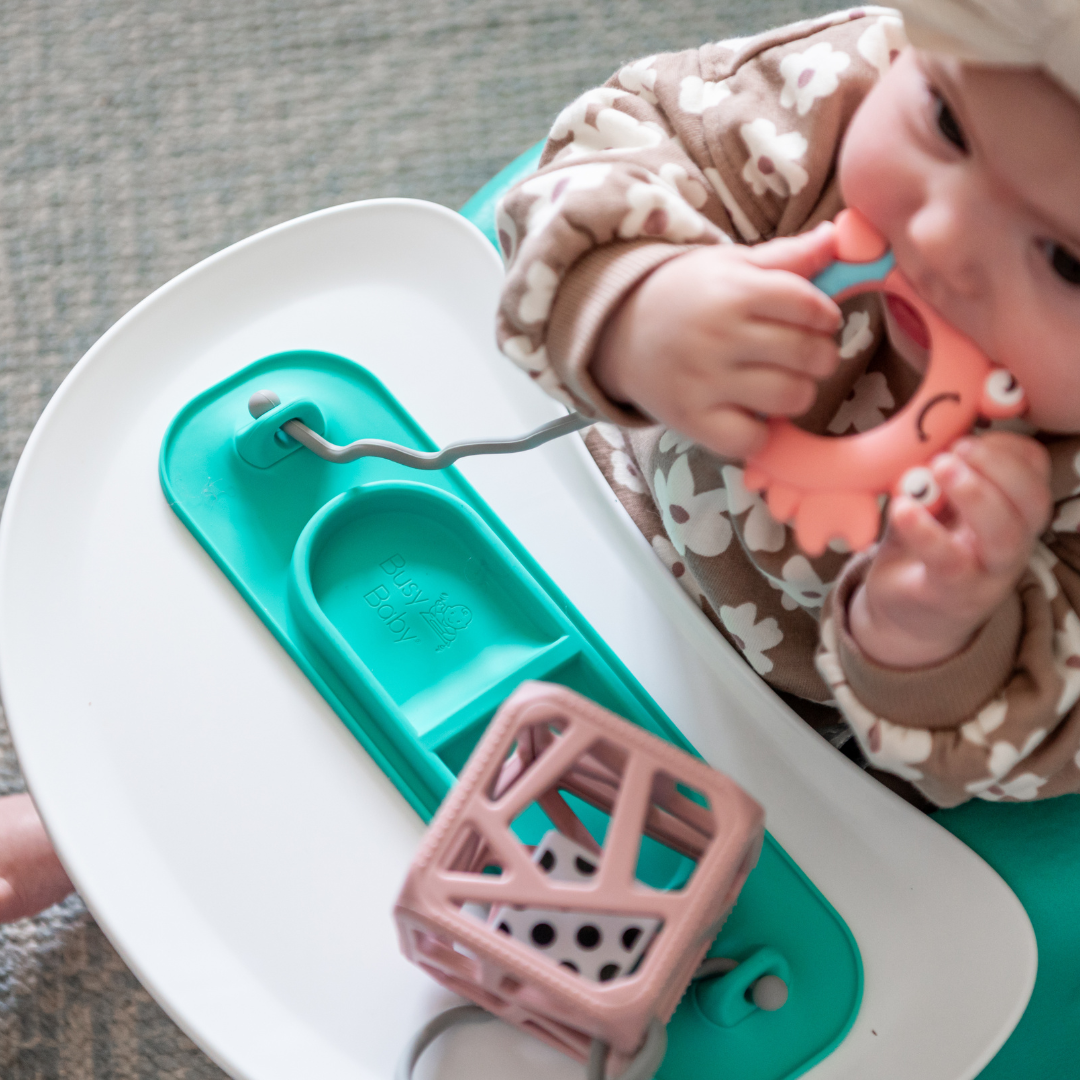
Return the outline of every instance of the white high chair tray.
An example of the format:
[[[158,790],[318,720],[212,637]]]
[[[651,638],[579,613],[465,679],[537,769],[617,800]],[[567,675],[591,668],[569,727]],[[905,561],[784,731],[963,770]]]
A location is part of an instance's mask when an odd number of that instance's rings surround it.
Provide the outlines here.
[[[503,269],[492,247],[470,223],[439,206],[406,200],[381,200],[333,208],[268,230],[208,259],[157,291],[114,326],[81,360],[45,410],[16,472],[0,531],[0,678],[12,732],[29,785],[71,877],[109,938],[161,1005],[231,1076],[253,1080],[390,1078],[400,1048],[420,1024],[454,999],[399,956],[390,908],[423,826],[166,504],[156,475],[160,442],[171,417],[194,395],[262,355],[300,347],[342,353],[370,367],[440,444],[470,436],[509,435],[556,415],[558,409],[496,353],[491,326]],[[708,760],[744,784],[767,808],[769,829],[848,921],[865,963],[865,998],[846,1042],[811,1073],[816,1080],[964,1080],[977,1074],[1016,1025],[1032,988],[1036,965],[1034,935],[1021,905],[996,874],[957,840],[859,772],[778,702],[704,619],[625,518],[575,436],[524,455],[464,461],[462,470]],[[453,1032],[426,1054],[417,1075],[476,1080],[579,1080],[581,1067],[501,1024]]]

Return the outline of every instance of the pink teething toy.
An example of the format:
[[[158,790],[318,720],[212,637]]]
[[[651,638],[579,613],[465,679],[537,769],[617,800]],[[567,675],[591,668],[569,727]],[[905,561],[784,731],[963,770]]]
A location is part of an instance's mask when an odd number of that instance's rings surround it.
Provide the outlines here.
[[[907,301],[923,319],[930,336],[930,361],[918,391],[897,414],[880,426],[856,435],[834,438],[810,434],[781,419],[770,420],[767,445],[746,463],[745,484],[750,490],[764,491],[770,512],[780,521],[792,523],[798,544],[810,555],[820,555],[833,538],[843,539],[853,551],[864,549],[876,539],[880,523],[880,496],[905,493],[932,507],[941,496],[927,463],[972,427],[977,416],[993,419],[1020,415],[1027,407],[1023,391],[1008,370],[996,368],[974,343],[945,322],[918,294],[897,268],[884,240],[859,212],[847,209],[836,218],[839,261],[813,281],[837,301],[867,291],[885,291]]]
[[[394,911],[403,953],[444,985],[584,1063],[599,1044],[611,1049],[610,1075],[620,1074],[634,1056],[652,1053],[654,1069],[663,1053],[664,1028],[757,860],[763,840],[763,810],[739,786],[700,761],[564,687],[526,682],[503,704],[432,823],[409,872]],[[689,860],[691,870],[659,889],[637,881],[636,871],[643,835]],[[538,806],[555,827],[529,849],[511,828]],[[601,848],[573,807],[576,802],[609,816]]]

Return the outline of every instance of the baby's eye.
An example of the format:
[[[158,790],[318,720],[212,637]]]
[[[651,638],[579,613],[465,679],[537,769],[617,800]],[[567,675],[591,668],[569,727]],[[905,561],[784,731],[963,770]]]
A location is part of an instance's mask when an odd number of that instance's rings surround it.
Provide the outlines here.
[[[939,94],[935,94],[936,121],[939,130],[944,137],[957,148],[962,151],[967,151],[967,144],[960,126],[946,101]]]
[[[1066,282],[1073,285],[1080,285],[1080,259],[1058,243],[1051,241],[1044,241],[1044,248],[1048,260],[1055,273]]]

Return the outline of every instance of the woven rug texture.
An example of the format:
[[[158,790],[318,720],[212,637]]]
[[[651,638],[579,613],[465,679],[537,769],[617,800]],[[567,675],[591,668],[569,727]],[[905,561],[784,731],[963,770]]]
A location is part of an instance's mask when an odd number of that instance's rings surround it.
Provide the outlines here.
[[[545,133],[561,107],[629,59],[765,28],[839,6],[817,0],[413,0],[409,3],[263,0],[226,4],[209,0],[0,0],[0,500],[36,419],[73,364],[106,329],[143,297],[197,261],[261,229],[329,205],[381,196],[411,196],[458,207],[484,182]],[[38,917],[0,928],[0,1079],[12,1080],[217,1080],[225,1075],[176,1027],[131,974],[76,896]],[[24,790],[14,751],[0,715],[0,794]]]

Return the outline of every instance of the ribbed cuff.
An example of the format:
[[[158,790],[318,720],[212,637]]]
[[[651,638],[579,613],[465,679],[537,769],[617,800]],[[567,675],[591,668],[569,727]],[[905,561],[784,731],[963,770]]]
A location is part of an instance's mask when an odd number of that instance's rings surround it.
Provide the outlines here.
[[[572,267],[559,288],[548,324],[546,339],[548,357],[558,377],[577,399],[588,404],[591,414],[622,426],[644,426],[655,422],[631,406],[611,400],[592,379],[589,366],[606,323],[630,292],[646,277],[664,263],[696,247],[689,245],[676,245],[645,240],[605,245],[592,251]]]
[[[831,600],[837,621],[839,656],[845,678],[857,699],[874,713],[900,725],[928,729],[954,728],[968,720],[1002,688],[1015,666],[1023,626],[1022,607],[1018,593],[1011,592],[960,653],[934,666],[911,670],[891,669],[865,656],[849,630],[848,609],[853,594],[864,579],[872,557],[862,556],[852,559],[837,582]]]

